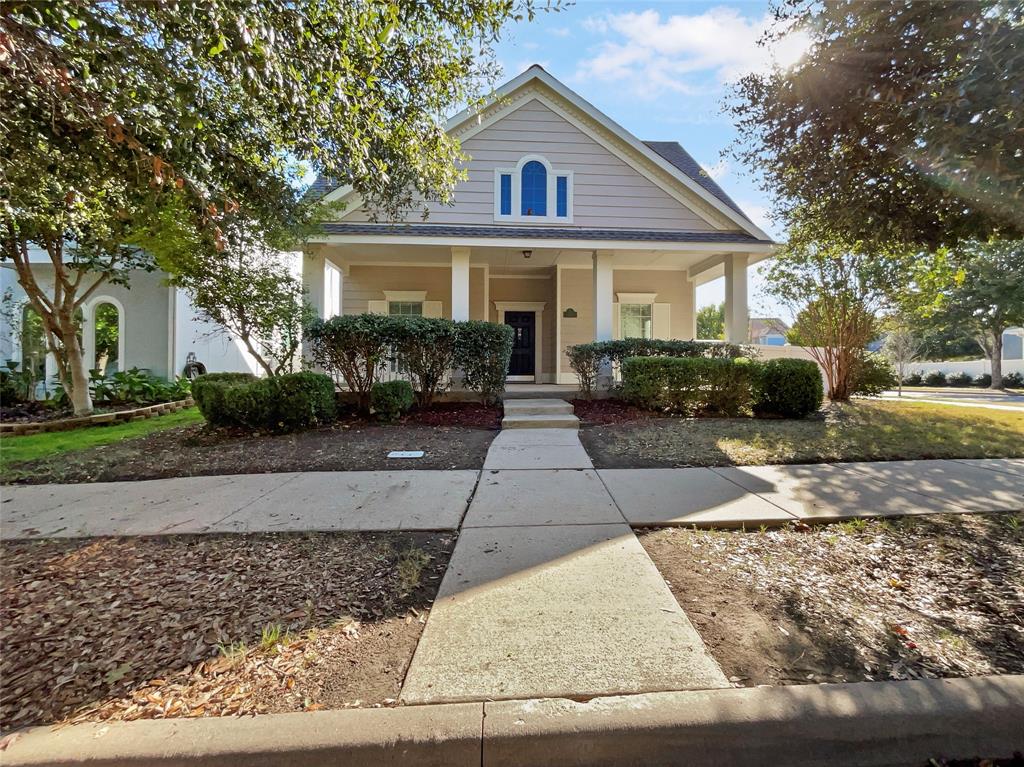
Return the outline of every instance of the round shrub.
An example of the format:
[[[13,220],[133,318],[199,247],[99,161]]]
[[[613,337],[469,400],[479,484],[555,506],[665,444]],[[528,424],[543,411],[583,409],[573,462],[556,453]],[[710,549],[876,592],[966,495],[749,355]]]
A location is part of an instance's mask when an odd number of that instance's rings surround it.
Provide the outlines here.
[[[939,371],[932,371],[927,373],[923,382],[925,386],[941,387],[946,385],[946,375]]]
[[[973,379],[971,375],[965,372],[950,373],[946,379],[948,385],[956,387],[966,387],[972,385]]]
[[[897,378],[890,363],[880,354],[867,354],[861,359],[855,374],[852,393],[861,395],[872,396],[880,395],[883,391],[897,387]]]
[[[217,426],[235,425],[236,423],[225,408],[224,399],[225,392],[233,387],[253,382],[257,379],[252,373],[210,373],[198,377],[192,384],[192,396],[203,417],[210,423]]]
[[[496,402],[500,393],[504,391],[508,368],[513,346],[514,332],[510,326],[491,322],[471,320],[457,323],[454,365],[463,372],[463,383],[466,388],[479,393],[481,400],[487,404]]]
[[[371,406],[381,420],[394,421],[409,410],[412,406],[414,401],[414,392],[410,382],[403,380],[376,383],[371,390]]]
[[[802,418],[819,410],[824,398],[824,389],[820,369],[814,361],[785,358],[779,358],[759,364],[755,387],[753,408],[756,415],[772,415],[793,418]]]
[[[270,423],[264,422],[266,427],[276,431],[291,431],[331,422],[335,416],[335,386],[333,380],[327,375],[311,372],[298,372],[260,380],[274,402],[264,412]]]
[[[218,374],[202,376],[193,383],[193,394],[200,411],[209,423],[218,426],[241,426],[272,431],[292,431],[331,421],[335,414],[334,383],[327,375],[309,372],[301,372],[260,379],[248,374]]]
[[[991,386],[992,380],[991,375],[987,373],[983,373],[974,379],[973,384],[975,386],[983,388],[987,388]]]
[[[923,379],[920,373],[914,373],[911,374],[904,378],[902,382],[904,386],[921,386],[923,382]]]
[[[1024,375],[1023,375],[1017,371],[1002,375],[1002,383],[1004,387],[1017,389],[1020,388],[1024,388]]]

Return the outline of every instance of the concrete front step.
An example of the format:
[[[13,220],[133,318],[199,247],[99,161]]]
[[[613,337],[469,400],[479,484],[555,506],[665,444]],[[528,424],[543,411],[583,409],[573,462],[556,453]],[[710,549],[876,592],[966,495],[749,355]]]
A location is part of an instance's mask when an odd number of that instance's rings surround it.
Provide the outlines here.
[[[508,429],[519,428],[534,429],[563,428],[575,430],[579,428],[579,420],[575,415],[567,414],[554,414],[552,415],[506,415],[502,421],[502,429]]]
[[[504,415],[540,415],[573,414],[573,405],[566,401],[555,399],[549,400],[540,399],[512,400],[504,402]]]

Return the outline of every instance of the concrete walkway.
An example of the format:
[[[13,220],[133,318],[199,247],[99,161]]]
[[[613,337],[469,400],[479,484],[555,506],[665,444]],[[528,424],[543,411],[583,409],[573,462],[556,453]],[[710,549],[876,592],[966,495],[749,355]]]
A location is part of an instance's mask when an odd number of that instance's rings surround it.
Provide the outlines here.
[[[575,697],[655,691],[728,687],[729,683],[634,534],[581,446],[574,428],[557,429],[519,429],[503,431],[493,443],[453,555],[405,680],[400,699],[411,704],[541,697]]]

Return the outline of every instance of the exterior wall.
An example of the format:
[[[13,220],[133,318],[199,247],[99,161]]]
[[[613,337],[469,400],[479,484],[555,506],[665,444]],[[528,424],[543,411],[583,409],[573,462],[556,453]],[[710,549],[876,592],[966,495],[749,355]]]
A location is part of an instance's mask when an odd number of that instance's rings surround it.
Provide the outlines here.
[[[556,320],[555,279],[553,274],[546,279],[496,277],[492,275],[490,280],[489,311],[489,320],[496,323],[501,320],[495,306],[495,302],[545,302],[545,306],[541,318],[542,326],[540,330],[541,351],[540,368],[536,373],[541,382],[554,382],[554,370],[556,354]]]
[[[472,158],[468,164],[468,179],[457,186],[452,206],[431,206],[428,223],[495,225],[495,168],[512,168],[525,155],[543,155],[558,171],[571,171],[573,175],[573,220],[571,224],[550,222],[546,225],[612,228],[682,229],[702,231],[715,229],[709,223],[538,100],[532,98],[493,124],[462,143],[462,149]],[[371,216],[357,208],[343,217],[345,221],[369,221]],[[419,221],[421,213],[415,210],[406,216],[406,221]],[[513,200],[513,209],[519,201]]]
[[[983,374],[991,374],[991,363],[986,359],[955,362],[944,361],[934,362],[917,362],[907,365],[908,374],[918,373],[924,376],[931,372],[938,371],[948,376],[949,374],[965,372],[975,378]],[[1014,372],[1024,374],[1024,360],[1012,360],[1003,358],[1001,366],[1003,375]]]
[[[593,271],[588,269],[561,269],[560,274],[561,292],[558,312],[561,329],[558,353],[559,359],[559,383],[572,383],[576,381],[565,352],[566,347],[582,343],[587,343],[594,340]],[[571,318],[561,316],[568,309],[574,309],[578,316]]]
[[[367,313],[369,301],[385,299],[384,291],[426,291],[425,300],[442,302],[442,316],[451,318],[451,269],[446,267],[388,266],[352,265],[342,281],[342,312],[349,315]],[[470,318],[482,320],[486,318],[485,299],[486,269],[474,266],[470,270]]]

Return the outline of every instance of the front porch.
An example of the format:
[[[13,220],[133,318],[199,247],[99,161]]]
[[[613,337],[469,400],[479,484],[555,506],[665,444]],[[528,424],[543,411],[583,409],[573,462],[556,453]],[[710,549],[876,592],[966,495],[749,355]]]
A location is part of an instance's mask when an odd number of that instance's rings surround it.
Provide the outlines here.
[[[509,371],[510,397],[570,397],[577,383],[564,349],[575,344],[626,337],[696,339],[696,287],[712,280],[725,277],[726,336],[729,341],[747,342],[747,268],[771,252],[763,243],[659,242],[653,240],[594,242],[604,247],[580,247],[581,243],[524,237],[511,240],[492,238],[461,245],[458,237],[410,237],[328,234],[307,248],[303,262],[303,277],[311,302],[320,316],[367,313],[414,314],[458,320],[481,320],[512,325],[517,336]],[[515,388],[523,383],[539,387],[529,390]]]

